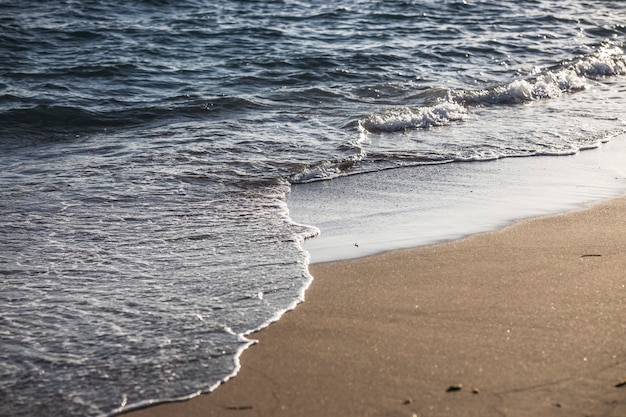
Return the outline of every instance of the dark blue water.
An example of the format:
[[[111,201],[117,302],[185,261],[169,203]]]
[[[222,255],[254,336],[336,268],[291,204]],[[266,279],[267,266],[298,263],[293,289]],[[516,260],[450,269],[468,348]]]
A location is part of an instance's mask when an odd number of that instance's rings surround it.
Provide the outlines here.
[[[293,224],[284,201],[291,184],[398,167],[508,157],[570,154],[600,146],[626,128],[626,59],[624,55],[626,7],[619,2],[589,1],[406,1],[362,2],[355,0],[313,3],[294,1],[176,1],[103,2],[93,1],[0,2],[0,416],[101,416],[152,402],[189,396],[208,390],[236,371],[238,353],[248,344],[243,335],[266,324],[299,301],[310,278],[300,241],[317,233],[314,227]]]

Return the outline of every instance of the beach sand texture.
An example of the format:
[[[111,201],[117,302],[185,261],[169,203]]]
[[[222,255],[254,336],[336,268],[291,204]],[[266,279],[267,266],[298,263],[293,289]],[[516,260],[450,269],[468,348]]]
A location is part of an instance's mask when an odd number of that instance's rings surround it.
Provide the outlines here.
[[[184,402],[165,404],[133,412],[127,416],[482,416],[546,417],[551,416],[626,416],[626,387],[619,384],[626,376],[626,196],[571,213],[525,221],[497,232],[485,233],[444,244],[390,252],[361,259],[310,265],[314,280],[306,295],[306,301],[264,330],[250,336],[259,342],[243,353],[241,373],[212,392]]]

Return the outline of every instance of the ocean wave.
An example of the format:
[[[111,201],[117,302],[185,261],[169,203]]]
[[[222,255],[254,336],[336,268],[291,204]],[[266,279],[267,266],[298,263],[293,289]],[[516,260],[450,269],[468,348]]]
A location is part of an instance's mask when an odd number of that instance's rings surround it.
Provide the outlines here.
[[[463,122],[468,116],[469,110],[473,107],[499,105],[510,105],[521,104],[539,100],[551,99],[586,89],[590,81],[610,77],[626,75],[626,58],[621,47],[614,46],[606,46],[599,49],[596,53],[565,62],[543,71],[538,70],[532,76],[480,90],[447,90],[445,96],[437,98],[438,103],[421,107],[409,106],[396,107],[366,116],[358,121],[358,126],[363,132],[376,133],[395,132],[444,126],[454,122]],[[433,97],[441,96],[441,88],[433,88]]]
[[[578,75],[592,78],[613,76],[626,75],[626,57],[622,48],[616,46],[614,47],[607,46],[601,49],[596,53],[585,58],[578,60],[572,64]]]
[[[411,129],[421,129],[446,125],[454,121],[460,121],[464,120],[467,114],[467,109],[463,105],[452,102],[443,102],[433,106],[416,108],[404,107],[391,109],[381,113],[368,116],[359,122],[359,128],[371,133],[384,132],[396,132]]]
[[[545,71],[537,71],[536,75],[526,79],[516,80],[510,83],[476,91],[451,92],[451,97],[453,101],[471,105],[500,104],[519,104],[539,100],[559,97],[565,93],[572,93],[586,89],[590,80],[596,80],[600,78],[626,75],[626,58],[622,49],[618,47],[602,48],[596,53],[573,60],[569,62],[565,62]]]
[[[203,100],[184,97],[177,97],[148,106],[129,107],[125,109],[117,107],[112,110],[95,110],[63,105],[38,105],[30,107],[11,108],[0,113],[0,142],[6,144],[14,139],[23,145],[28,145],[32,139],[36,141],[54,141],[63,138],[129,129],[171,123],[176,121],[201,120],[213,117],[234,117],[242,112],[257,109],[264,106],[246,99],[226,96]]]

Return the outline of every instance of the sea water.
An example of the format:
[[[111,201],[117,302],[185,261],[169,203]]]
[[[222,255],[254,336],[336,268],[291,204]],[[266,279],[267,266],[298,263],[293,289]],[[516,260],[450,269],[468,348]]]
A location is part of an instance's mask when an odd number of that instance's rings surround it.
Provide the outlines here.
[[[132,1],[0,1],[0,416],[106,416],[127,409],[208,391],[238,371],[237,355],[250,343],[244,335],[271,322],[300,300],[310,279],[302,241],[319,233],[315,226],[292,222],[284,199],[293,185],[410,166],[417,167],[438,164],[480,164],[500,158],[574,154],[598,148],[624,131],[626,102],[626,6],[616,1],[384,1],[339,0],[334,2],[274,1],[145,0]]]

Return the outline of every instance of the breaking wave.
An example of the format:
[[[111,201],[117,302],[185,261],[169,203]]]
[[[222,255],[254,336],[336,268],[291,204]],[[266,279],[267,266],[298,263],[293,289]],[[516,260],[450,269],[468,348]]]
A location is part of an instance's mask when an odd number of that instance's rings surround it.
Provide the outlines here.
[[[542,71],[537,68],[531,76],[508,83],[479,90],[451,90],[442,98],[437,98],[438,103],[426,106],[404,106],[387,109],[379,113],[369,115],[358,121],[359,129],[364,132],[374,133],[397,132],[418,129],[428,129],[466,120],[470,108],[475,107],[495,105],[511,105],[527,103],[539,100],[551,99],[586,89],[591,81],[609,77],[626,75],[626,59],[622,47],[602,47],[596,53],[562,63],[550,69]],[[434,89],[435,95],[439,95],[440,89]]]

